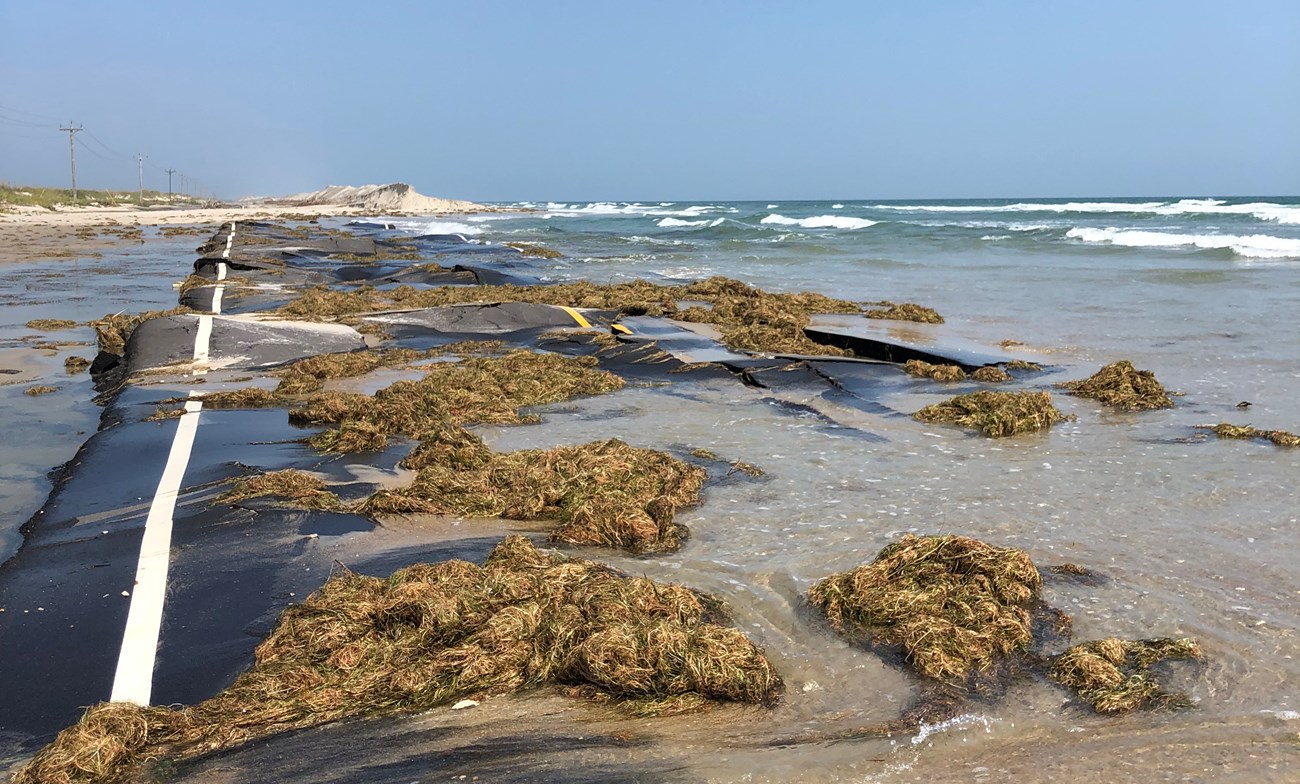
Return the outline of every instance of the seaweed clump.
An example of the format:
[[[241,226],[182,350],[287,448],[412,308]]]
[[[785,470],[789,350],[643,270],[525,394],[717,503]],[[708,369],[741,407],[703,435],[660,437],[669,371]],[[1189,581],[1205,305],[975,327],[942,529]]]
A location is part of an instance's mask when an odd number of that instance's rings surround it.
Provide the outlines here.
[[[237,481],[232,489],[215,499],[226,504],[258,497],[273,496],[288,500],[296,507],[321,510],[340,509],[341,503],[337,496],[328,490],[324,481],[311,473],[294,469],[285,469],[242,478]]]
[[[77,321],[66,319],[33,319],[26,322],[25,326],[30,329],[41,331],[57,331],[71,329],[79,326]]]
[[[1164,660],[1200,660],[1203,655],[1200,646],[1190,639],[1171,639],[1165,638],[1133,641],[1113,638],[1076,644],[1053,659],[1047,673],[1050,680],[1077,691],[1079,698],[1100,713],[1107,714],[1127,713],[1137,709],[1154,707],[1177,708],[1191,707],[1193,703],[1185,694],[1168,692],[1162,689],[1150,674],[1151,667]]]
[[[917,377],[926,378],[937,381],[956,382],[965,380],[968,376],[960,366],[948,364],[933,364],[917,359],[911,359],[904,363],[903,368],[904,372]]]
[[[548,259],[556,259],[564,257],[562,253],[553,249],[531,243],[517,242],[507,242],[503,244],[520,252],[523,256],[530,257],[536,257]]]
[[[396,309],[414,309],[486,302],[522,302],[617,311],[622,314],[661,316],[718,326],[722,343],[735,350],[783,353],[850,355],[846,350],[823,345],[809,339],[804,331],[814,313],[861,313],[861,305],[811,292],[772,293],[723,276],[683,285],[661,285],[642,280],[613,284],[599,284],[586,281],[540,286],[497,285],[420,288],[400,286],[384,291],[365,286],[344,292],[322,287],[309,288],[277,311],[283,316],[306,319],[351,318],[360,314]],[[710,307],[682,304],[701,301]]]
[[[907,536],[885,547],[872,562],[816,582],[807,595],[810,603],[823,611],[832,627],[851,636],[869,635],[872,645],[900,648],[909,664],[921,675],[940,681],[962,682],[977,672],[989,671],[998,659],[1027,649],[1032,639],[1030,620],[1043,579],[1025,552],[1012,548],[1000,548],[962,536]]]
[[[358,506],[365,515],[418,513],[533,520],[557,520],[560,526],[549,536],[555,542],[620,548],[636,553],[668,552],[678,549],[688,532],[673,520],[677,509],[698,503],[707,471],[658,451],[634,447],[616,439],[577,445],[503,453],[493,452],[476,436],[456,426],[428,434],[402,465],[418,472],[415,481],[406,488],[379,491]]]
[[[1287,447],[1300,447],[1300,436],[1286,431],[1278,430],[1264,430],[1249,426],[1238,426],[1227,423],[1222,423],[1212,426],[1200,426],[1213,432],[1220,438],[1231,439],[1243,439],[1260,438],[1265,439],[1278,446]]]
[[[321,392],[311,395],[302,406],[290,410],[290,422],[301,425],[334,425],[338,427],[311,437],[310,444],[326,452],[376,451],[385,447],[390,436],[400,434],[415,438],[449,423],[525,424],[538,421],[536,416],[519,414],[518,408],[601,394],[623,388],[622,378],[597,368],[597,359],[590,357],[573,358],[518,349],[499,357],[469,357],[458,362],[438,363],[428,367],[423,378],[413,381],[398,381],[371,396],[357,393]]]
[[[1060,383],[1059,387],[1069,390],[1072,395],[1098,400],[1105,404],[1129,411],[1171,408],[1175,406],[1167,392],[1151,371],[1135,369],[1129,360],[1121,360],[1104,367],[1092,376],[1086,379]]]
[[[731,624],[719,601],[677,585],[626,577],[599,564],[541,552],[523,537],[511,536],[497,545],[483,566],[457,560],[408,566],[383,579],[341,571],[301,604],[286,608],[272,634],[256,648],[253,665],[221,693],[197,705],[175,708],[104,702],[88,709],[78,724],[63,731],[12,778],[15,784],[62,784],[121,781],[156,761],[183,762],[284,732],[342,720],[424,711],[469,695],[502,694],[551,685],[571,688],[576,694],[620,702],[635,714],[660,715],[704,708],[721,700],[770,706],[778,700],[784,686],[763,652]]]
[[[972,374],[972,379],[984,383],[1001,383],[1009,381],[1012,379],[1011,375],[1001,368],[995,365],[988,365],[975,370]]]
[[[952,423],[976,429],[986,437],[1002,437],[1045,429],[1067,419],[1052,403],[1050,393],[1044,391],[1034,392],[1003,392],[987,390],[957,397],[928,406],[913,414],[917,420],[925,422]]]
[[[880,310],[871,310],[866,313],[866,318],[909,321],[923,323],[941,324],[946,322],[938,312],[931,308],[912,303],[895,303],[887,301],[877,303],[886,309]]]

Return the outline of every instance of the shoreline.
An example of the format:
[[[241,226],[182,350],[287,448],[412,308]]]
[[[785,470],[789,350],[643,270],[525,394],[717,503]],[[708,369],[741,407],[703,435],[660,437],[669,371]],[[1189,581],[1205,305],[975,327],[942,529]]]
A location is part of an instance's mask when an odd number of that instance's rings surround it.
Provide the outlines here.
[[[215,230],[218,224],[232,221],[305,219],[323,217],[377,217],[376,210],[357,207],[319,204],[291,204],[266,202],[257,204],[175,209],[144,209],[133,207],[64,207],[52,210],[41,207],[0,205],[0,246],[5,249],[0,265],[46,260],[63,260],[92,255],[128,240],[103,231],[91,236],[88,230],[127,227],[144,227],[199,226]],[[448,201],[445,209],[424,212],[393,211],[382,216],[403,217],[435,217],[500,212],[507,211],[493,205]]]

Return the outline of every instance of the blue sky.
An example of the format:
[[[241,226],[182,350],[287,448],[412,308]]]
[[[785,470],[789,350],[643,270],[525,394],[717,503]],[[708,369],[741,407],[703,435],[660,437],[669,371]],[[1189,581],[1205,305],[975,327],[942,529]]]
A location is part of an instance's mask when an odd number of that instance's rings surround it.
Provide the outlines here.
[[[78,181],[84,187],[135,187],[135,153],[147,155],[146,186],[166,187],[164,168],[174,167],[223,197],[309,190],[331,184],[408,181],[425,193],[483,200],[905,198],[1139,195],[1300,195],[1300,4],[1291,0],[1220,2],[708,2],[224,2],[0,2],[0,181],[63,185],[68,181],[67,138],[56,125],[76,120],[94,136],[78,136]]]

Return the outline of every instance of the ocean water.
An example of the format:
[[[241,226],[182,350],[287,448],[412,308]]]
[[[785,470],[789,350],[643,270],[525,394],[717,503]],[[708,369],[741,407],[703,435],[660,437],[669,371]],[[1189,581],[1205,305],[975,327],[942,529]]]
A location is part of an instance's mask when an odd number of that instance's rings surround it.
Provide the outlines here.
[[[995,441],[913,421],[906,414],[954,393],[927,381],[903,385],[877,401],[893,413],[845,411],[834,428],[727,385],[672,397],[654,389],[634,389],[585,403],[581,414],[556,412],[536,427],[485,429],[496,448],[511,449],[614,436],[656,447],[700,446],[765,468],[766,481],[712,487],[703,505],[684,514],[694,538],[680,554],[620,564],[637,573],[685,582],[724,595],[748,632],[769,649],[790,685],[790,697],[765,724],[793,731],[893,718],[913,697],[911,678],[827,635],[810,633],[798,599],[812,581],[867,560],[903,532],[963,534],[1026,549],[1040,566],[1072,561],[1108,575],[1105,586],[1053,585],[1046,598],[1075,617],[1076,638],[1190,636],[1202,641],[1208,662],[1176,673],[1197,703],[1195,711],[1106,718],[1070,706],[1064,693],[1038,682],[1016,683],[1006,696],[920,738],[763,752],[760,762],[690,763],[720,780],[929,780],[1185,780],[1296,781],[1300,676],[1300,453],[1263,442],[1219,441],[1195,426],[1225,422],[1300,432],[1300,198],[1170,199],[519,204],[535,212],[398,222],[411,233],[455,231],[483,242],[531,241],[561,250],[565,258],[535,262],[550,280],[680,280],[721,274],[774,290],[813,290],[849,299],[919,302],[945,314],[944,336],[994,345],[1019,340],[1012,352],[1055,369],[1025,387],[1084,377],[1110,362],[1128,358],[1178,394],[1174,410],[1125,414],[1057,393],[1057,404],[1076,419],[1044,434]]]

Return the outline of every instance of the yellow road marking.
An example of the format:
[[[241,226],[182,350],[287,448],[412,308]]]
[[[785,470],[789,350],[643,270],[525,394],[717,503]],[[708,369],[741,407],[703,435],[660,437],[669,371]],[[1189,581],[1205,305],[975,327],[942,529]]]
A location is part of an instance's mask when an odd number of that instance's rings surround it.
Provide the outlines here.
[[[580,327],[589,328],[593,325],[579,312],[574,308],[567,306],[559,306],[564,310],[575,320]]]
[[[616,324],[611,324],[611,329],[616,332],[624,334],[633,334],[632,330],[623,325],[615,323]]]

